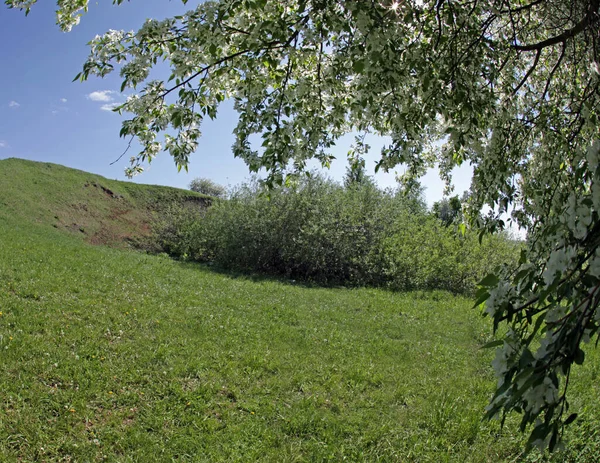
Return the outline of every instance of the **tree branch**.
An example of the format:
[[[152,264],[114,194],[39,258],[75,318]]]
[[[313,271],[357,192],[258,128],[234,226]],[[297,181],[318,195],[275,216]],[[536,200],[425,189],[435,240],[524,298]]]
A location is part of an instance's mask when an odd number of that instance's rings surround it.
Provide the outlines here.
[[[502,14],[509,12],[507,13],[517,13],[526,10],[530,9],[533,7],[545,2],[546,0],[536,0],[528,4],[515,8],[510,8],[510,6],[508,6],[507,10],[503,10],[499,12]]]
[[[583,19],[573,27],[558,35],[534,44],[522,45],[515,45],[513,48],[518,51],[539,51],[543,49],[566,41],[582,32],[589,26],[597,22],[599,18],[598,9],[600,2],[599,0],[592,0],[589,10]]]
[[[540,100],[544,100],[545,97],[549,89],[550,85],[555,73],[564,57],[566,50],[566,43],[563,42],[563,46],[559,58],[552,69],[548,77],[544,90],[540,99]]]
[[[524,84],[535,69],[536,68],[539,61],[539,59],[541,55],[542,50],[541,48],[537,50],[537,52],[534,61],[532,65],[518,85],[514,90],[512,93],[513,96],[516,95],[519,90]]]

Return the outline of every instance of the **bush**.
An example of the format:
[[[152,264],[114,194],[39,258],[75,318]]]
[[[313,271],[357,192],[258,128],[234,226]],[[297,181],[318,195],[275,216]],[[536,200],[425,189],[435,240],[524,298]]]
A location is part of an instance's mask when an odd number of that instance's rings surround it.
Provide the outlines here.
[[[152,240],[155,244],[154,248],[156,248],[161,252],[165,252],[172,256],[185,259],[191,259],[200,261],[205,259],[205,256],[198,254],[197,250],[198,242],[198,237],[203,234],[203,219],[207,209],[197,207],[187,204],[181,205],[171,205],[165,209],[155,221],[153,225],[153,236]]]
[[[201,239],[206,255],[211,255],[217,264],[229,268],[260,271],[328,284],[377,284],[380,274],[381,258],[377,254],[385,226],[392,209],[400,206],[400,201],[394,201],[393,197],[380,191],[373,185],[364,185],[346,189],[331,181],[318,176],[303,181],[294,188],[283,188],[271,192],[268,197],[257,183],[245,185],[232,194],[231,199],[209,210],[204,222],[204,234]]]
[[[478,281],[501,265],[516,265],[519,245],[506,234],[487,236],[479,243],[477,233],[467,230],[463,236],[455,227],[448,227],[446,222],[432,215],[415,220],[409,216],[397,217],[391,232],[384,240],[382,252],[386,260],[385,269],[388,285],[396,289],[441,289],[459,293],[468,293],[473,291]]]
[[[233,191],[229,200],[217,202],[200,216],[198,212],[183,209],[170,211],[156,234],[165,252],[202,261],[213,262],[223,268],[245,271],[256,271],[326,284],[386,286],[396,289],[442,289],[457,292],[470,292],[478,280],[495,266],[515,259],[517,245],[505,236],[487,237],[480,246],[475,234],[467,232],[464,237],[457,234],[454,227],[448,227],[427,211],[422,200],[410,198],[391,190],[382,191],[372,182],[354,183],[344,187],[320,175],[299,181],[294,187],[283,187],[267,193],[257,182],[250,182]]]

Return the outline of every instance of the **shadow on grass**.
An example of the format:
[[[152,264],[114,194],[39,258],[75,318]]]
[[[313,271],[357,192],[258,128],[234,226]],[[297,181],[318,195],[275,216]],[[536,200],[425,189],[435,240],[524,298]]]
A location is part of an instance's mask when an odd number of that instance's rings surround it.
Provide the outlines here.
[[[402,290],[384,286],[354,285],[345,285],[337,283],[329,283],[299,278],[290,278],[279,275],[275,275],[264,272],[226,268],[213,263],[178,259],[165,253],[157,255],[170,260],[185,268],[205,271],[218,274],[233,280],[237,280],[248,281],[256,283],[261,283],[265,282],[276,283],[288,286],[300,287],[306,289],[343,289],[347,290],[358,289],[375,289],[394,294],[410,294],[413,299],[420,300],[442,301],[450,297],[463,297],[467,299],[471,299],[470,295],[458,294],[454,294],[446,290],[434,289],[410,289]]]
[[[204,270],[224,276],[234,280],[241,280],[255,282],[272,282],[292,286],[315,289],[315,288],[336,289],[348,289],[357,288],[361,286],[347,286],[339,284],[328,284],[311,280],[288,278],[281,276],[261,272],[237,269],[231,269],[208,262],[201,262],[190,260],[183,260],[163,254],[164,258],[172,260],[185,268],[200,269]]]

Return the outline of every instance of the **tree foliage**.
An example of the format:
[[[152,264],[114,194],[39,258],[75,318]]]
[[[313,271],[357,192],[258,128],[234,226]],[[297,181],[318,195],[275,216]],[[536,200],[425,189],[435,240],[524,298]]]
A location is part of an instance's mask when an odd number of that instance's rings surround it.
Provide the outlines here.
[[[218,198],[225,198],[227,191],[224,187],[209,179],[205,178],[195,178],[190,182],[189,187],[190,190]]]
[[[110,31],[91,40],[91,54],[79,77],[105,76],[119,66],[124,89],[142,87],[119,108],[133,116],[124,122],[121,135],[137,137],[144,149],[132,158],[131,175],[164,149],[170,153],[179,166],[185,166],[197,145],[202,118],[215,118],[220,102],[233,98],[239,117],[233,151],[253,172],[265,167],[269,183],[282,183],[287,174],[303,170],[311,157],[328,166],[332,158],[328,150],[342,135],[352,131],[389,136],[390,143],[382,149],[378,168],[386,169],[404,163],[407,181],[438,164],[443,178],[449,181],[452,167],[467,162],[473,166],[472,192],[466,209],[474,224],[491,232],[502,228],[506,213],[516,225],[527,228],[528,242],[518,268],[484,279],[480,297],[497,328],[502,322],[509,328],[494,365],[499,378],[498,389],[490,408],[490,416],[515,410],[523,414],[522,428],[533,426],[530,444],[555,448],[564,422],[571,422],[566,395],[572,365],[583,361],[582,343],[598,335],[600,291],[600,218],[600,184],[598,131],[599,91],[599,0],[430,0],[395,1],[331,0],[226,0],[204,2],[182,16],[159,21],[149,20],[136,32]],[[78,13],[87,7],[87,0],[58,0],[58,22],[65,31],[77,22]],[[153,66],[164,59],[173,71],[168,82],[148,79]],[[5,0],[10,7],[30,8],[36,0]],[[253,135],[261,136],[262,146],[251,143]],[[486,205],[489,212],[485,217],[477,215]]]

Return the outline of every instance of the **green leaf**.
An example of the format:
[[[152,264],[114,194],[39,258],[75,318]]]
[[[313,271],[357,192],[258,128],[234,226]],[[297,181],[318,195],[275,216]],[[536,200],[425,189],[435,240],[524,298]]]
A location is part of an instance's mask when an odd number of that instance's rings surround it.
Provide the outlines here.
[[[502,340],[495,340],[490,342],[489,342],[480,347],[480,349],[487,349],[500,346],[504,344],[504,341]]]
[[[519,368],[524,369],[530,366],[535,360],[534,356],[528,348],[524,348],[523,351],[519,360]]]
[[[496,275],[492,274],[488,274],[487,276],[482,279],[479,283],[480,286],[489,287],[493,287],[497,285],[499,281],[498,277]]]
[[[576,352],[575,352],[573,360],[577,365],[581,365],[584,363],[585,357],[585,353],[581,348],[577,348]]]
[[[475,298],[478,298],[484,295],[484,294],[488,293],[488,288],[482,287],[478,287],[478,288],[475,294]]]
[[[548,434],[550,431],[550,429],[548,425],[544,423],[541,424],[535,427],[530,436],[528,443],[531,445],[534,441],[539,439],[541,440],[545,439]]]
[[[485,237],[486,231],[487,230],[483,229],[479,232],[478,238],[479,242],[479,244],[482,244],[483,240],[484,235]]]
[[[552,435],[549,442],[549,451],[552,452],[555,450],[558,439],[559,434],[558,427],[556,424],[554,427],[553,425]]]
[[[364,70],[365,65],[364,61],[360,60],[356,60],[358,61],[354,61],[352,64],[353,71],[359,74]]]
[[[479,306],[487,300],[490,296],[489,292],[485,291],[476,299],[476,301],[472,308],[475,308]]]

